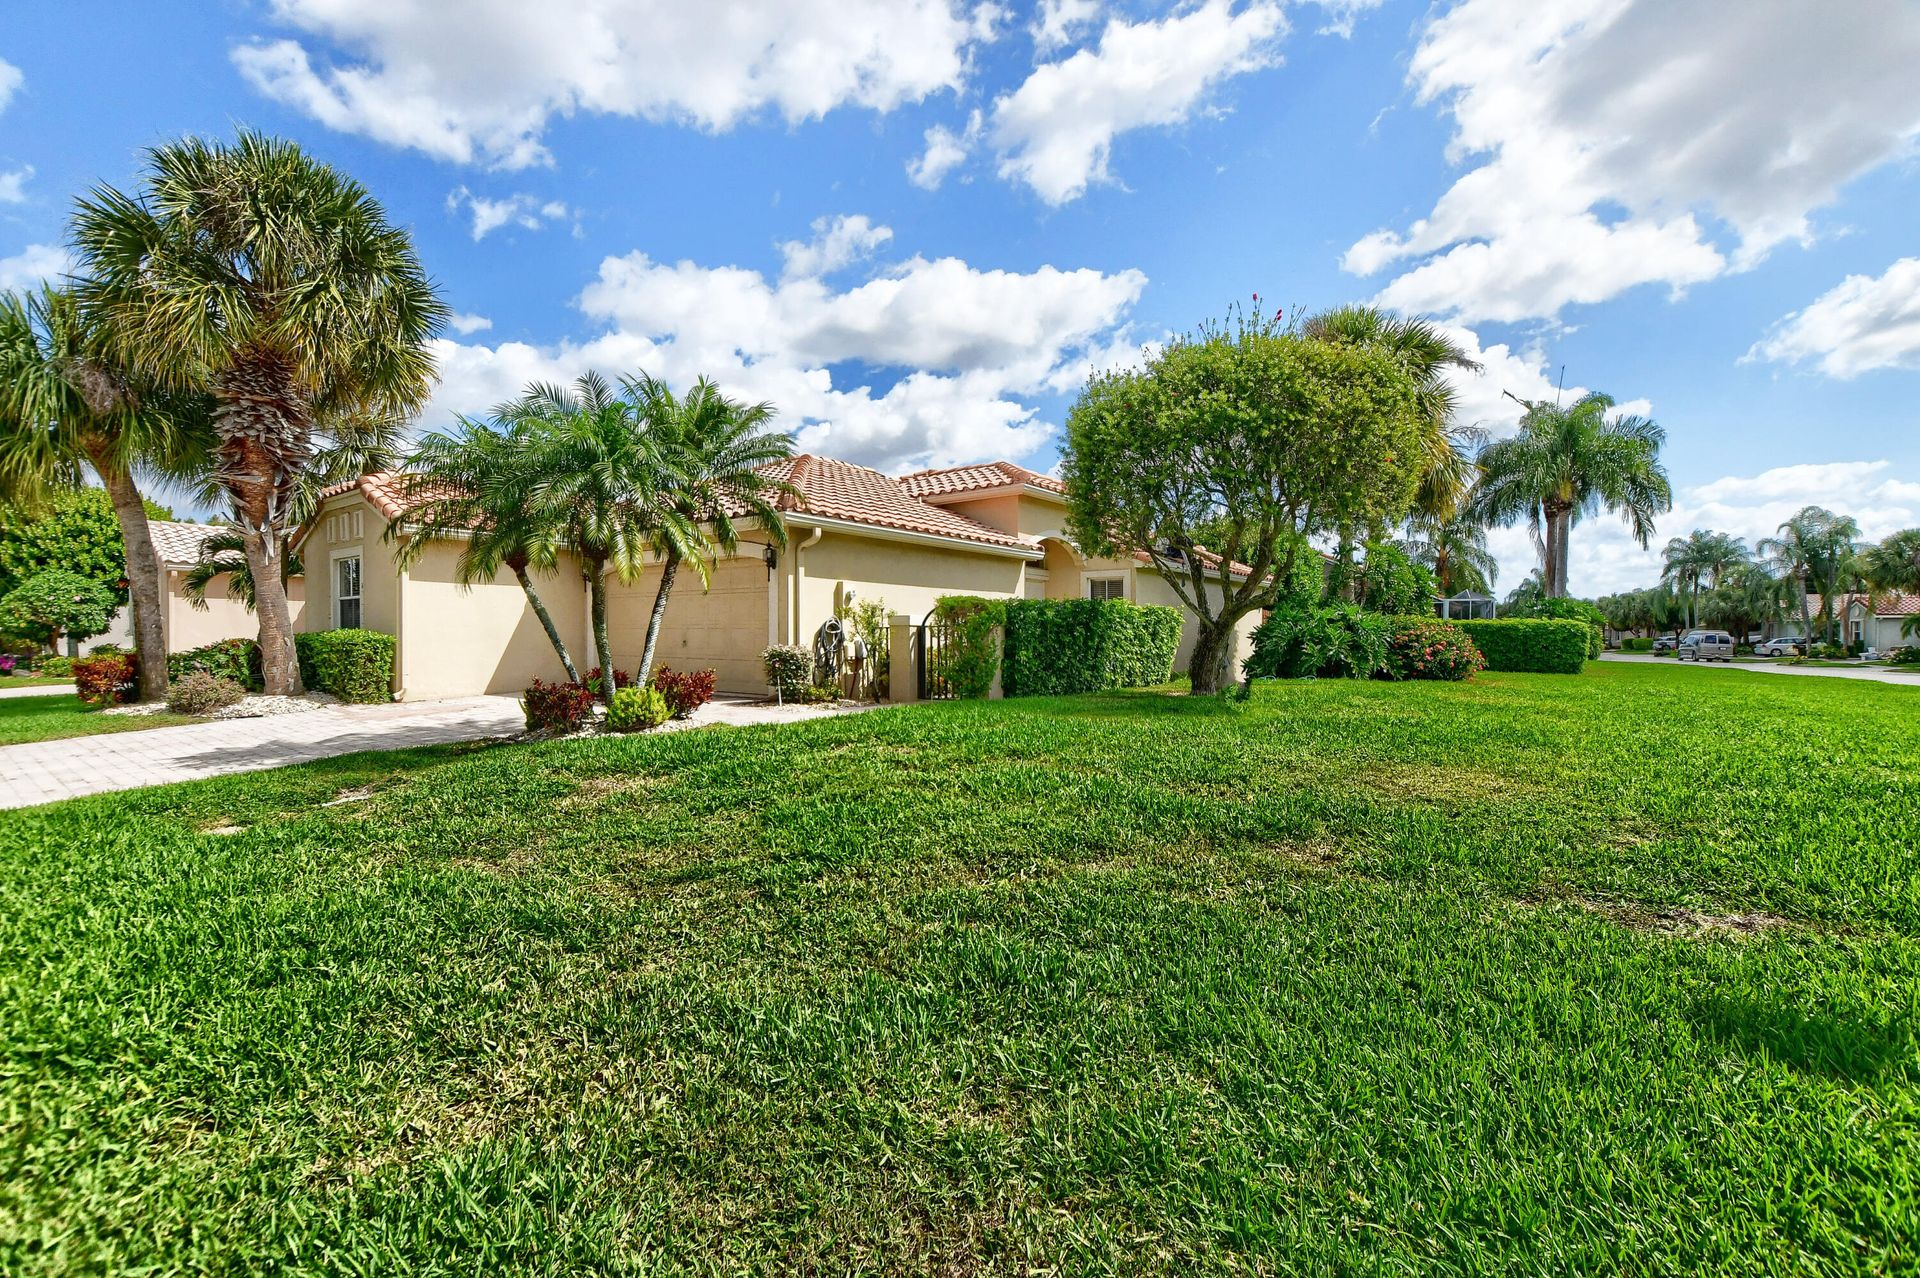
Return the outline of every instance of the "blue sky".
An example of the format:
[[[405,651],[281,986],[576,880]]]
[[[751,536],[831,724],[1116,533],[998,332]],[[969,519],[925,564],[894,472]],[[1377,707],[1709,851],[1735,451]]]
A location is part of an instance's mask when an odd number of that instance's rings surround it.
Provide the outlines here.
[[[21,7],[0,32],[0,287],[60,272],[70,198],[95,183],[131,184],[144,148],[189,131],[222,136],[241,123],[293,137],[362,180],[406,224],[463,323],[440,347],[443,382],[424,423],[486,408],[528,380],[643,367],[681,381],[705,371],[736,395],[773,400],[804,447],[893,470],[996,456],[1055,466],[1059,425],[1082,378],[1250,297],[1293,310],[1372,298],[1452,324],[1486,367],[1459,387],[1468,413],[1495,431],[1512,429],[1517,396],[1600,388],[1662,422],[1678,501],[1659,536],[1718,526],[1755,539],[1807,501],[1849,511],[1871,536],[1920,523],[1920,163],[1920,4],[1891,0],[1817,6],[1791,0],[1460,0],[1456,2],[1213,0],[1175,5],[1045,0],[1035,8],[953,0],[765,0],[696,7],[655,0],[279,0]],[[1604,516],[1575,530],[1571,584],[1585,594],[1645,584],[1658,566]],[[1506,587],[1532,567],[1524,531],[1495,533]]]

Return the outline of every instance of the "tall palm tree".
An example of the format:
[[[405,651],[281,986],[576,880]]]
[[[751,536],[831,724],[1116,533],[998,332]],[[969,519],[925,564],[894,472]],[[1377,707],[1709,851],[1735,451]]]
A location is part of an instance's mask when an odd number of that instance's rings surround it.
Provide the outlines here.
[[[1816,506],[1807,506],[1779,526],[1775,537],[1764,539],[1757,545],[1761,554],[1768,557],[1778,575],[1794,580],[1805,639],[1810,643],[1814,635],[1810,591],[1818,591],[1822,600],[1818,613],[1831,640],[1833,597],[1858,548],[1859,529],[1855,520]]]
[[[1658,457],[1665,433],[1654,421],[1634,415],[1607,416],[1614,406],[1613,398],[1595,391],[1567,406],[1527,401],[1518,434],[1486,445],[1479,454],[1481,476],[1473,501],[1476,514],[1488,523],[1509,526],[1524,519],[1541,535],[1544,586],[1549,597],[1567,596],[1569,533],[1573,523],[1604,508],[1622,512],[1636,540],[1645,547],[1653,533],[1655,517],[1671,509],[1671,485]]]
[[[1408,523],[1408,536],[1402,544],[1410,558],[1434,572],[1442,596],[1450,596],[1463,590],[1473,590],[1490,595],[1498,576],[1498,559],[1488,550],[1485,527],[1463,508],[1448,516],[1415,513]]]
[[[606,579],[609,571],[630,582],[643,572],[648,549],[675,544],[683,558],[697,552],[701,535],[693,519],[672,504],[668,496],[682,483],[668,452],[648,430],[631,383],[619,390],[596,373],[587,373],[571,389],[535,384],[519,399],[496,410],[495,420],[508,430],[527,432],[530,517],[552,528],[571,547],[587,577],[592,631],[599,666],[610,674],[603,682],[603,697],[610,703],[614,689],[612,655],[606,617]]]
[[[1750,557],[1744,540],[1726,533],[1696,529],[1686,537],[1670,539],[1663,552],[1662,582],[1687,591],[1687,624],[1691,626],[1699,623],[1699,598],[1702,591],[1716,589],[1738,568],[1750,562]]]
[[[298,482],[327,423],[359,417],[405,418],[426,402],[435,374],[429,343],[449,316],[422,268],[408,232],[393,225],[361,185],[287,142],[244,130],[230,146],[191,138],[149,150],[140,191],[132,196],[105,186],[78,202],[71,236],[81,262],[75,295],[132,370],[164,387],[212,397],[216,468],[253,573],[266,690],[280,695],[299,690],[288,603],[277,562],[294,521]]]
[[[1424,463],[1414,505],[1415,512],[1434,517],[1450,517],[1465,501],[1477,474],[1469,451],[1484,439],[1478,427],[1454,421],[1458,397],[1446,374],[1451,370],[1478,371],[1480,367],[1461,346],[1428,320],[1404,317],[1376,306],[1350,305],[1325,311],[1308,319],[1301,328],[1305,335],[1316,340],[1384,352],[1399,362],[1413,380],[1424,430],[1422,440]]]
[[[644,373],[621,383],[644,419],[651,437],[667,458],[672,479],[663,497],[679,518],[657,524],[653,537],[654,549],[661,556],[662,572],[648,624],[637,680],[644,683],[650,676],[661,626],[680,564],[691,561],[705,590],[711,584],[712,559],[737,548],[741,521],[765,530],[777,545],[786,545],[785,523],[775,502],[798,491],[784,480],[766,473],[766,468],[791,456],[793,440],[783,432],[764,429],[775,415],[771,403],[745,405],[727,398],[704,376],[680,398],[663,382]]]
[[[1863,556],[1866,575],[1876,590],[1891,592],[1920,592],[1920,527],[1893,533],[1865,551]]]
[[[29,506],[52,488],[80,483],[90,468],[107,491],[119,524],[132,604],[141,696],[162,699],[168,690],[161,574],[136,473],[143,467],[169,464],[187,447],[193,406],[144,395],[104,350],[101,335],[88,327],[69,293],[46,287],[28,295],[0,291],[0,498]]]
[[[513,575],[546,633],[570,682],[580,678],[572,657],[532,579],[533,570],[549,574],[559,571],[561,521],[542,517],[530,499],[535,479],[533,430],[525,424],[514,425],[516,413],[509,407],[499,410],[493,424],[462,418],[455,434],[434,433],[422,439],[410,458],[402,488],[405,513],[387,526],[386,538],[398,539],[404,525],[411,527],[396,556],[402,567],[414,561],[435,538],[455,537],[461,546],[453,574],[463,588],[492,579],[503,567]]]

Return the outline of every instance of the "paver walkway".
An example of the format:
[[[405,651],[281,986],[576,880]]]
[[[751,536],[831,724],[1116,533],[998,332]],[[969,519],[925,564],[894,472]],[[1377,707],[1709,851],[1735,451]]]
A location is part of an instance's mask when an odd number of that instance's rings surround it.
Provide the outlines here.
[[[494,695],[431,702],[330,706],[308,713],[222,721],[21,744],[0,747],[0,809],[23,807],[75,797],[285,766],[359,751],[400,749],[519,734],[524,728],[524,718],[514,696]],[[678,727],[791,722],[872,707],[777,707],[744,698],[720,696]]]
[[[0,699],[9,698],[48,695],[71,695],[77,692],[76,686],[70,683],[19,687],[8,687],[0,682]]]
[[[1647,654],[1606,653],[1600,659],[1609,662],[1665,664],[1669,666],[1698,664],[1701,668],[1742,670],[1771,674],[1848,679],[1920,687],[1920,674],[1899,670],[1863,667],[1854,668],[1803,666],[1736,661],[1726,664],[1679,662],[1672,658]]]

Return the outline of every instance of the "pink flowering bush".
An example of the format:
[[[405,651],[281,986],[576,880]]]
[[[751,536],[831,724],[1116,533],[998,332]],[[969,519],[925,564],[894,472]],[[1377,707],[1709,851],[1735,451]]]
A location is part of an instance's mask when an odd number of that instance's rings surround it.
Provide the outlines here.
[[[1393,619],[1383,674],[1389,679],[1460,681],[1485,668],[1485,659],[1470,637],[1459,627],[1438,619],[1418,617]]]

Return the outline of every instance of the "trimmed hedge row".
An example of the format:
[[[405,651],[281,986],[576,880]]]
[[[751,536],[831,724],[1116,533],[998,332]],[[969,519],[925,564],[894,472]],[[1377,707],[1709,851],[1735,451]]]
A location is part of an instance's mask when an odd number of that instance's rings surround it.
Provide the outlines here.
[[[1593,629],[1583,620],[1504,619],[1500,620],[1460,620],[1453,623],[1466,632],[1485,657],[1488,671],[1579,674],[1588,656]]]
[[[294,635],[301,680],[308,690],[324,691],[347,702],[384,702],[390,700],[396,642],[394,636],[366,629],[339,629]]]
[[[1170,679],[1184,621],[1178,608],[1093,599],[1043,600],[1022,599],[1007,603],[1002,679],[1007,696],[1068,694],[1165,683]]]

